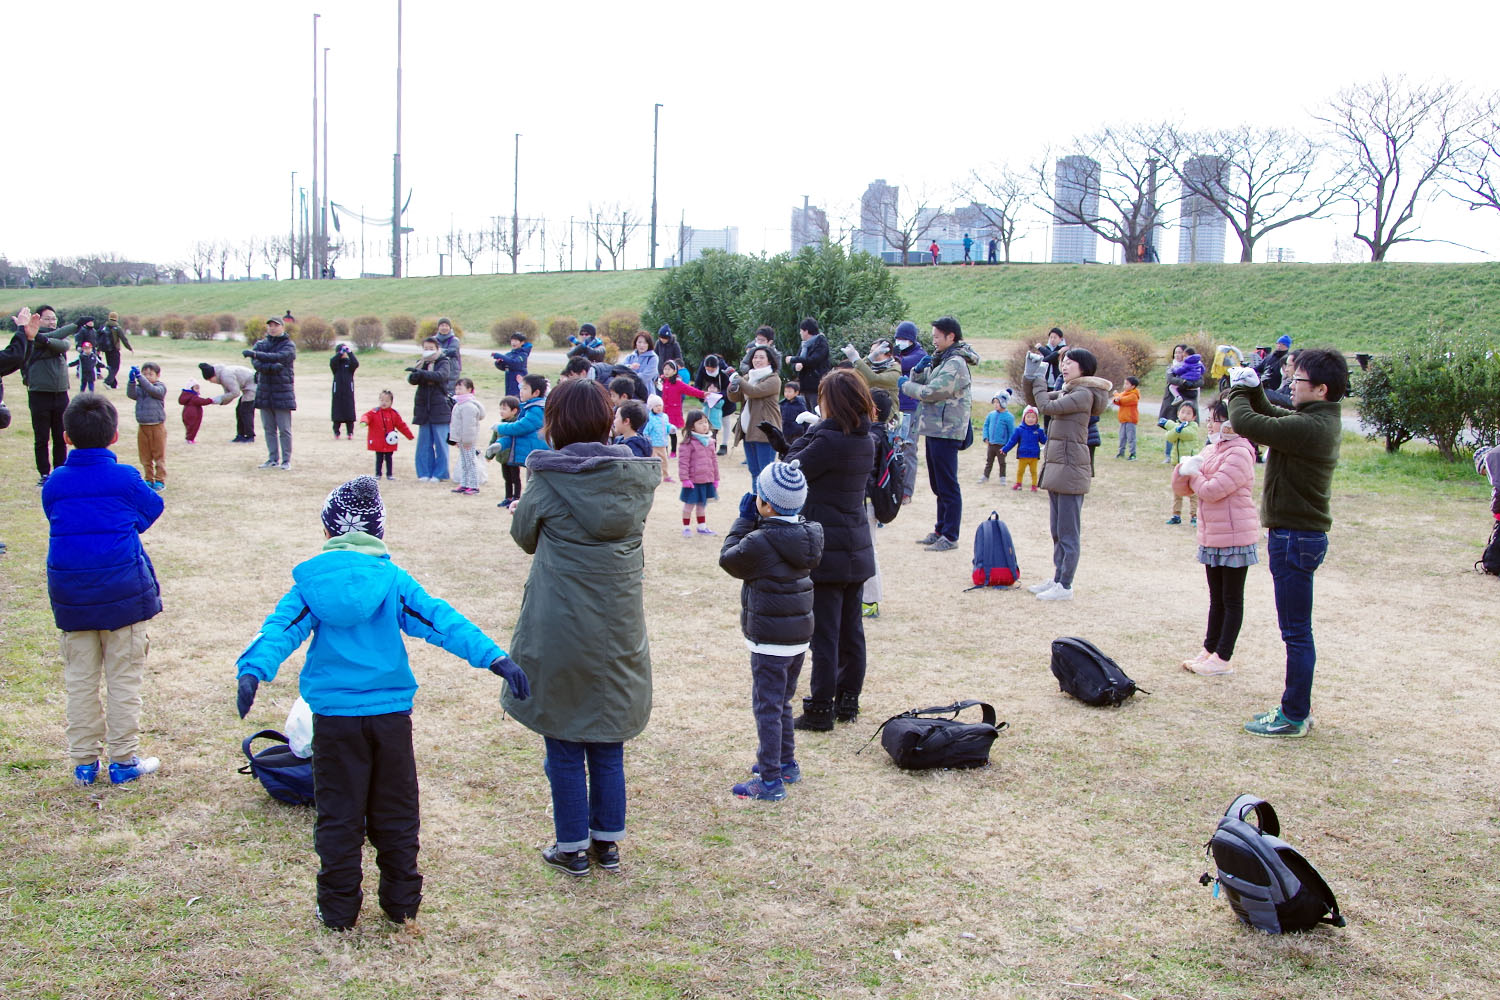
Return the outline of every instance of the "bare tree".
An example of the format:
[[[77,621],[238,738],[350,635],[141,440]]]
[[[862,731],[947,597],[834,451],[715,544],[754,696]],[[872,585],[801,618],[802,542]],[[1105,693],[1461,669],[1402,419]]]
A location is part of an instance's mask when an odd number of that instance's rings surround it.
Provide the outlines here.
[[[1184,202],[1195,198],[1226,219],[1241,244],[1240,263],[1252,263],[1255,243],[1266,234],[1293,223],[1327,215],[1332,205],[1346,197],[1350,179],[1348,171],[1336,170],[1330,175],[1319,161],[1328,159],[1326,147],[1296,132],[1279,128],[1243,126],[1193,134],[1171,127],[1161,136],[1162,145],[1156,150],[1181,185]]]
[[[283,258],[287,256],[289,251],[289,239],[279,236],[274,236],[262,242],[259,249],[262,258],[271,270],[273,280],[279,280],[279,266]]]
[[[493,219],[495,226],[492,235],[494,248],[500,253],[510,258],[513,274],[518,273],[518,264],[520,255],[531,242],[537,231],[539,220],[520,217],[508,217],[500,216]]]
[[[590,204],[587,226],[598,246],[611,255],[612,269],[618,270],[621,258],[632,235],[641,225],[640,214],[630,207],[614,203],[596,209]]]
[[[118,261],[118,255],[111,253],[76,257],[67,262],[79,273],[83,283],[101,286],[105,275],[110,270],[110,266]]]
[[[198,240],[193,243],[189,250],[189,265],[195,276],[196,281],[201,282],[211,273],[211,267],[217,251],[216,245],[212,241]]]
[[[1412,83],[1402,76],[1382,76],[1378,81],[1347,88],[1331,100],[1318,119],[1327,126],[1347,156],[1353,179],[1348,196],[1355,206],[1355,237],[1368,248],[1371,261],[1383,261],[1392,247],[1402,242],[1448,242],[1417,237],[1416,208],[1436,195],[1444,175],[1453,168],[1456,159],[1472,145],[1474,128],[1485,114],[1457,85],[1446,81],[1429,84]]]
[[[959,189],[978,208],[998,239],[1005,263],[1011,263],[1011,246],[1016,234],[1018,212],[1026,202],[1030,189],[1029,180],[1024,173],[1008,166],[998,165],[987,169],[983,174],[977,170],[971,171],[970,180]]]
[[[1462,193],[1454,191],[1452,195],[1473,210],[1488,209],[1500,211],[1500,142],[1500,97],[1493,95],[1487,101],[1483,116],[1471,129],[1471,135],[1464,149],[1456,158],[1447,178],[1455,185],[1464,189]]]
[[[142,281],[149,278],[155,280],[157,276],[157,266],[147,262],[133,262],[126,263],[124,272],[134,286],[139,286]]]
[[[221,282],[226,280],[227,264],[234,251],[232,244],[226,240],[215,244],[214,253],[218,266],[219,278]]]
[[[1056,194],[1053,156],[1048,150],[1032,169],[1039,205],[1056,223],[1082,226],[1104,240],[1121,248],[1126,263],[1144,262],[1158,249],[1157,238],[1164,225],[1162,211],[1177,199],[1162,197],[1161,187],[1170,174],[1157,151],[1168,126],[1159,124],[1104,128],[1096,133],[1075,139],[1073,146],[1096,164],[1090,177],[1075,186],[1076,194],[1061,199]],[[1091,206],[1093,192],[1098,194],[1097,209]]]
[[[460,231],[455,238],[454,247],[458,255],[465,260],[469,268],[469,274],[473,276],[475,260],[489,247],[490,234],[483,231],[471,232]]]
[[[246,240],[234,245],[234,254],[237,264],[244,265],[246,281],[252,278],[253,264],[259,248],[255,237],[251,237]]]

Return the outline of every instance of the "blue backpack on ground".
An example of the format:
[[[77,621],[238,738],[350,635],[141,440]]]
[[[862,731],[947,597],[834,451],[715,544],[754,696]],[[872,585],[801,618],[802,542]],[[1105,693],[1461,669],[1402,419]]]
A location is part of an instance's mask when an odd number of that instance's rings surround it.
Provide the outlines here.
[[[270,729],[260,731],[242,741],[242,750],[249,763],[239,769],[239,773],[254,775],[274,799],[293,805],[314,805],[314,782],[312,761],[293,754],[285,734]],[[255,740],[263,738],[281,741],[252,755],[251,745]]]
[[[1012,588],[1017,585],[1020,573],[1014,546],[1007,526],[999,517],[997,511],[992,511],[991,515],[980,523],[976,531],[973,554],[972,586],[966,590],[990,587]]]

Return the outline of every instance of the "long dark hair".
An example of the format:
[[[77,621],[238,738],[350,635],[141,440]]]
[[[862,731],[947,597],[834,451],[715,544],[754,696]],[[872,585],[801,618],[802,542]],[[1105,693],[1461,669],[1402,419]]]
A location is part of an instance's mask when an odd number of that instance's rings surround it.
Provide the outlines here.
[[[875,420],[877,416],[875,405],[866,384],[852,369],[835,369],[822,379],[818,387],[819,407],[824,419],[833,421],[846,435],[855,433],[863,420]]]

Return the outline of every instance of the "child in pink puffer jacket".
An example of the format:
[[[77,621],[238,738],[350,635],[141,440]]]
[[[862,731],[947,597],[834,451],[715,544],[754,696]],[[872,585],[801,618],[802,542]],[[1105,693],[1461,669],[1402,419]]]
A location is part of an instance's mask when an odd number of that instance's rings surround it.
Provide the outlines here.
[[[685,434],[678,453],[679,475],[681,482],[680,498],[683,503],[683,533],[685,537],[692,534],[691,519],[696,514],[698,535],[713,535],[717,533],[706,527],[706,502],[716,498],[719,473],[713,438],[713,431],[708,417],[700,409],[687,412],[684,422]]]
[[[1211,444],[1199,455],[1182,460],[1174,471],[1174,490],[1181,494],[1194,493],[1200,501],[1198,528],[1198,561],[1205,565],[1210,600],[1207,629],[1202,651],[1182,664],[1183,669],[1205,676],[1222,676],[1235,672],[1230,662],[1243,619],[1243,597],[1248,568],[1258,562],[1256,546],[1260,531],[1257,507],[1252,497],[1256,454],[1253,443],[1235,433],[1228,422],[1227,404],[1220,400],[1212,404],[1205,417]]]

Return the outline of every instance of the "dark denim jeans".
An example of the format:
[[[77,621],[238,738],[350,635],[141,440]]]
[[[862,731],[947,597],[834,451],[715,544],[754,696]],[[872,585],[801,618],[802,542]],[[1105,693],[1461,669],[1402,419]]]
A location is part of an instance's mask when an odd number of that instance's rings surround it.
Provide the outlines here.
[[[761,471],[768,465],[777,460],[777,456],[772,446],[765,442],[753,442],[746,440],[743,445],[745,456],[751,479],[751,490],[755,492],[757,481]]]
[[[795,761],[795,735],[793,724],[792,703],[805,657],[804,652],[789,656],[751,652],[750,657],[752,684],[752,709],[756,723],[758,740],[757,762],[761,778],[768,782],[782,778],[782,768]]]
[[[957,541],[962,513],[962,495],[957,473],[959,447],[962,442],[958,440],[925,436],[929,485],[937,499],[937,516],[933,531],[951,541]]]
[[[544,769],[551,787],[556,842],[562,851],[575,851],[587,848],[591,838],[603,841],[618,841],[624,838],[626,798],[622,743],[582,743],[544,737],[546,749]]]
[[[1286,676],[1281,708],[1286,718],[1300,723],[1310,715],[1310,699],[1316,660],[1316,652],[1312,628],[1313,576],[1326,557],[1328,542],[1326,533],[1286,529],[1268,529],[1267,547],[1279,624],[1286,651]]]

